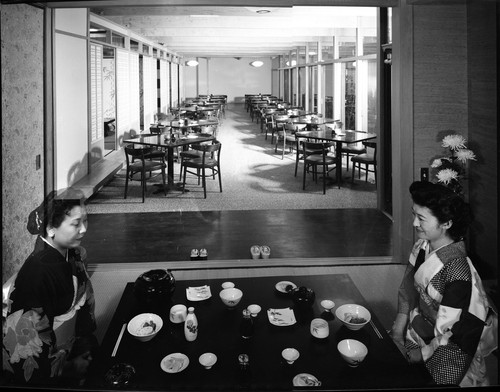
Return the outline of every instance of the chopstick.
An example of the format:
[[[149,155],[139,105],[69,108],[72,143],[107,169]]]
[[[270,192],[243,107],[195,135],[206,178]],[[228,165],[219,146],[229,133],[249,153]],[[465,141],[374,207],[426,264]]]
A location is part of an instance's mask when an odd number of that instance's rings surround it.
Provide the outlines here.
[[[375,325],[371,319],[370,322],[370,323],[375,332],[379,338],[379,339],[383,339],[383,336],[382,335]]]
[[[117,351],[124,333],[125,329],[127,325],[127,323],[124,323],[122,326],[120,333],[117,340],[113,351],[111,355],[113,357],[116,355]]]

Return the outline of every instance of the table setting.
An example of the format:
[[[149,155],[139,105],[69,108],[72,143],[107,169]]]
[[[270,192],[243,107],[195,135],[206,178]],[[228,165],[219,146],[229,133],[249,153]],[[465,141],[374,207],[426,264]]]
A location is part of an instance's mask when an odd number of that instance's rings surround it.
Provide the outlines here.
[[[241,388],[260,390],[291,390],[304,387],[318,389],[386,387],[403,387],[428,384],[424,369],[409,367],[347,274],[330,275],[266,277],[256,278],[213,279],[190,281],[172,281],[167,289],[138,293],[135,282],[128,283],[102,343],[99,354],[93,361],[85,387],[92,389],[109,388],[166,390],[211,390]],[[194,337],[185,332],[186,328],[195,333]],[[125,332],[121,325],[127,325]]]

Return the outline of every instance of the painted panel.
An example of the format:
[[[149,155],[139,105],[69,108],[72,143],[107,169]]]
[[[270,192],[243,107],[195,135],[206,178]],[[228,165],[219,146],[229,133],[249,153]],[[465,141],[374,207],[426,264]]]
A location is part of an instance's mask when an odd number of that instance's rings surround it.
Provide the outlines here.
[[[62,8],[60,9],[55,9],[55,29],[63,31],[68,32],[79,35],[86,36],[87,34],[87,8]]]

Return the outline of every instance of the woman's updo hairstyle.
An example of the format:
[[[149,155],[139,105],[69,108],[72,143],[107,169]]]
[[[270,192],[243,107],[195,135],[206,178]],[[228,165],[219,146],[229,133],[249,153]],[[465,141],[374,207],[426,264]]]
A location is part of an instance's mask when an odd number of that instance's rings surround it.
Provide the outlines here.
[[[46,229],[49,225],[55,228],[59,227],[66,217],[75,206],[83,206],[85,198],[82,191],[72,188],[68,188],[63,191],[52,191],[47,195],[42,203],[34,210],[29,214],[27,228],[31,234],[45,236],[46,234]]]
[[[439,223],[445,223],[452,220],[452,225],[448,230],[448,234],[456,241],[463,239],[469,226],[473,219],[469,204],[464,201],[461,197],[450,189],[443,185],[425,181],[416,181],[411,184],[409,189],[413,202],[418,205],[423,207],[427,207],[437,219]]]

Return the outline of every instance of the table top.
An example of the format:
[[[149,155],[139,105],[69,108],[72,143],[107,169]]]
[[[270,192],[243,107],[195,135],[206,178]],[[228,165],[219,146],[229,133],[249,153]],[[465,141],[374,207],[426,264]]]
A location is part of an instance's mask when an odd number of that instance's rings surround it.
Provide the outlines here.
[[[85,387],[93,389],[106,388],[104,380],[108,369],[116,363],[126,363],[135,367],[136,375],[127,388],[136,389],[197,391],[202,390],[293,390],[293,377],[304,372],[313,375],[323,384],[314,390],[373,388],[399,388],[427,386],[432,380],[423,366],[409,365],[385,331],[372,311],[372,319],[383,338],[378,337],[373,327],[368,324],[358,331],[348,330],[332,313],[323,311],[319,302],[325,298],[335,301],[335,308],[346,303],[356,303],[366,306],[370,311],[370,303],[365,300],[347,274],[326,275],[237,278],[230,279],[243,293],[242,299],[234,309],[228,310],[220,299],[221,284],[227,279],[216,279],[177,281],[175,290],[171,298],[149,303],[142,302],[134,295],[133,282],[127,284],[102,343],[100,353],[94,357]],[[163,327],[150,342],[139,342],[125,330],[115,357],[111,357],[122,327],[136,315],[145,312],[157,313],[163,320]],[[196,341],[189,342],[184,338],[183,323],[175,324],[169,321],[169,310],[175,303],[193,307],[200,327]],[[368,357],[356,368],[350,368],[337,351],[337,342],[347,338],[357,339],[368,347]],[[301,309],[295,305],[290,295],[276,290],[276,284],[281,281],[291,281],[299,287],[305,286],[314,290],[316,298],[312,306]],[[254,319],[255,334],[249,339],[243,339],[240,334],[242,310],[251,304],[259,304],[263,309]],[[161,360],[171,353],[184,353],[189,359],[189,365],[179,373],[165,373],[160,366]],[[266,309],[284,309],[289,307],[293,309],[297,321],[294,325],[278,326],[270,323]],[[310,332],[311,319],[320,317],[329,323],[330,334],[327,338],[319,339],[312,336]],[[210,298],[195,302],[187,300],[186,288],[208,285],[212,294]],[[200,354],[211,352],[217,355],[217,362],[210,370],[204,369],[198,361]],[[281,357],[282,350],[289,347],[296,348],[301,355],[291,366]],[[249,358],[249,369],[243,372],[238,365],[238,356],[244,352]]]
[[[300,124],[317,125],[330,123],[334,123],[336,120],[331,118],[327,118],[314,116],[298,116],[300,117],[295,117],[291,118],[291,122],[293,123]]]
[[[184,120],[175,120],[170,122],[170,125],[172,128],[185,129],[197,127],[213,125],[217,125],[219,122],[216,120],[207,120],[202,119],[198,120],[188,120],[188,121],[187,125]]]
[[[344,131],[334,130],[324,125],[319,125],[318,130],[310,131],[300,131],[295,134],[298,136],[305,137],[318,140],[323,140],[339,142],[346,143],[353,143],[370,140],[376,138],[378,134],[372,133],[349,131],[350,130]]]
[[[213,140],[215,139],[213,135],[209,134],[199,133],[192,133],[178,137],[173,143],[170,138],[170,133],[165,134],[159,134],[151,135],[153,134],[140,135],[134,138],[125,140],[124,143],[127,144],[136,144],[154,146],[171,148],[181,146]]]

